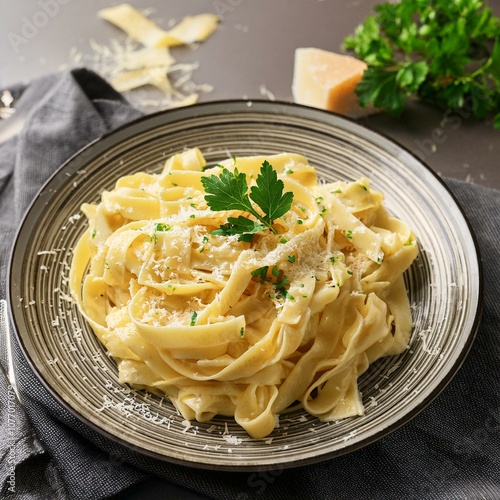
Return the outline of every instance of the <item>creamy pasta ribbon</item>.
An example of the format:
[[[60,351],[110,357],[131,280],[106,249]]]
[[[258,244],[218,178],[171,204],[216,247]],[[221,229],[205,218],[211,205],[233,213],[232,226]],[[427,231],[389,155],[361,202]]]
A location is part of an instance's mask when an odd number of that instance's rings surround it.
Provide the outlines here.
[[[278,414],[299,405],[323,422],[363,414],[364,410],[357,382],[360,375],[379,357],[401,353],[406,348],[412,324],[403,274],[418,254],[416,239],[408,226],[384,210],[382,194],[373,190],[366,177],[352,182],[319,183],[315,170],[302,155],[285,153],[271,156],[240,157],[209,168],[197,147],[170,157],[160,174],[137,173],[119,178],[113,190],[103,192],[100,203],[82,206],[90,226],[75,247],[70,279],[71,289],[81,311],[104,346],[117,362],[120,382],[161,395],[166,394],[184,418],[204,422],[218,415],[231,416],[254,438],[263,438],[275,429]],[[265,229],[254,236],[251,242],[238,241],[238,236],[211,235],[231,216],[251,215],[236,211],[214,212],[207,205],[201,177],[220,173],[223,167],[245,173],[251,184],[257,178],[264,159],[270,163],[294,198],[289,212],[273,224],[277,234]]]

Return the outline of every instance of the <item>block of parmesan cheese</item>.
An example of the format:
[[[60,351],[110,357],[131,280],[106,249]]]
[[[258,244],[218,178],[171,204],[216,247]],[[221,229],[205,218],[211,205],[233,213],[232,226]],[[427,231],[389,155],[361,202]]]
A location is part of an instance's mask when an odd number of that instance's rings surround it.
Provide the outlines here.
[[[292,88],[293,96],[296,103],[324,109],[352,117],[359,117],[373,112],[374,108],[361,108],[358,103],[355,89],[361,78],[367,66],[364,62],[353,57],[339,54],[315,48],[297,48],[295,54],[293,81]]]

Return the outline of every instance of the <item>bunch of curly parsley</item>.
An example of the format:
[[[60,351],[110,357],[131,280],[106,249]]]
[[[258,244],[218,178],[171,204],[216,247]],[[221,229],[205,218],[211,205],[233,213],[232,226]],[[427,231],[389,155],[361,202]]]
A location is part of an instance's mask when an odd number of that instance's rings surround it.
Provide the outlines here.
[[[375,7],[375,14],[369,17],[356,29],[354,35],[344,39],[344,48],[350,50],[367,63],[368,67],[356,89],[360,106],[372,105],[397,116],[402,112],[408,99],[414,96],[445,109],[467,109],[480,119],[494,113],[494,127],[500,130],[500,19],[494,16],[482,0],[402,0],[398,3],[385,3]]]

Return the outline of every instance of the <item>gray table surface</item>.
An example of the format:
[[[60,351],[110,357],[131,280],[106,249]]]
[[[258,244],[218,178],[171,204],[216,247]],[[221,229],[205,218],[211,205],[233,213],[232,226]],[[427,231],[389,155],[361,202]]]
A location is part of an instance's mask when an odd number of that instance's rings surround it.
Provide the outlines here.
[[[199,61],[200,65],[192,77],[196,82],[212,84],[213,92],[201,95],[200,102],[234,98],[267,98],[262,92],[263,85],[278,100],[292,101],[291,89],[294,53],[296,47],[315,47],[339,52],[342,41],[372,10],[378,0],[185,0],[132,0],[132,4],[140,9],[150,9],[151,17],[164,27],[172,19],[179,20],[186,15],[207,12],[215,13],[221,16],[220,28],[210,39],[196,48],[175,48],[171,52],[179,62]],[[19,0],[0,0],[0,88],[75,65],[73,53],[92,54],[90,39],[106,45],[113,38],[123,41],[125,37],[120,31],[96,16],[98,9],[121,2],[110,0]],[[398,120],[381,113],[364,119],[363,123],[386,134],[412,151],[440,175],[493,187],[500,188],[500,168],[497,164],[500,153],[500,132],[493,129],[491,119],[480,121],[418,103],[413,103]],[[122,498],[201,498],[182,489],[168,488],[159,481],[149,481],[147,488],[132,488]],[[496,15],[500,15],[500,0],[490,0],[490,4]],[[52,7],[42,8],[50,3]]]

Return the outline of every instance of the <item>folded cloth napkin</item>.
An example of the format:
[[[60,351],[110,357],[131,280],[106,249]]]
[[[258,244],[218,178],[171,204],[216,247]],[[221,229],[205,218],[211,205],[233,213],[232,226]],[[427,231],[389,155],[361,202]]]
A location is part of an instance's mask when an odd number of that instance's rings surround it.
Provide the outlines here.
[[[373,444],[351,454],[317,464],[294,469],[242,473],[205,471],[162,462],[122,449],[85,426],[58,405],[40,385],[13,341],[23,405],[18,404],[8,378],[7,346],[4,331],[0,337],[0,496],[6,498],[95,499],[128,494],[123,492],[133,484],[138,491],[142,483],[143,498],[148,498],[148,487],[162,485],[166,497],[177,498],[258,499],[500,499],[500,408],[498,376],[500,372],[499,353],[500,310],[497,298],[500,292],[500,191],[448,179],[447,184],[465,210],[479,243],[484,269],[484,314],[477,338],[466,361],[450,384],[434,402],[405,426]],[[12,240],[23,213],[41,185],[55,169],[80,148],[104,133],[141,115],[95,73],[81,69],[38,79],[24,88],[16,88],[18,114],[27,113],[24,126],[17,135],[0,144],[0,299],[5,299],[7,258]],[[5,331],[7,324],[4,300],[0,312],[0,324]]]

